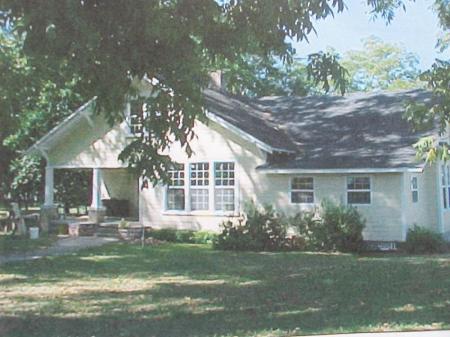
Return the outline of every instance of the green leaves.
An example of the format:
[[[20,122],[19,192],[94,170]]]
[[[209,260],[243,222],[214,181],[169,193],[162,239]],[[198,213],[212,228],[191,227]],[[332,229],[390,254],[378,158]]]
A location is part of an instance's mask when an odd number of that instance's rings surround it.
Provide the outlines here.
[[[342,64],[349,72],[350,82],[349,91],[370,91],[378,89],[389,90],[405,89],[412,88],[423,87],[425,84],[419,81],[419,61],[418,56],[395,45],[384,42],[375,36],[371,36],[363,41],[363,50],[355,50],[347,52],[342,59]]]
[[[335,90],[340,92],[343,96],[348,85],[348,72],[339,62],[339,58],[337,54],[330,52],[319,52],[308,56],[308,66],[307,64],[308,80],[312,79],[315,85],[322,83],[323,88],[326,92],[330,91],[331,85],[333,85]]]

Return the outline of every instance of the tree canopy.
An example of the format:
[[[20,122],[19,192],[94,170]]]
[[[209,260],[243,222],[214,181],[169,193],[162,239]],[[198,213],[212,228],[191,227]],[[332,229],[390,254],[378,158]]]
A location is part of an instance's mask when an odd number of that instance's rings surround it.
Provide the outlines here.
[[[396,45],[385,42],[375,36],[371,36],[364,40],[362,50],[353,50],[348,52],[342,57],[341,64],[347,69],[350,77],[348,91],[370,91],[376,89],[385,89],[389,90],[415,88],[424,86],[419,80],[420,71],[419,66],[419,60],[416,54],[407,51]]]
[[[4,31],[12,31],[23,38],[23,51],[30,65],[44,74],[43,78],[55,76],[61,80],[55,88],[63,88],[74,79],[83,85],[75,85],[77,94],[82,98],[97,96],[96,111],[103,114],[111,122],[121,120],[125,101],[134,94],[133,79],[147,76],[158,80],[152,96],[147,99],[148,111],[158,111],[158,114],[149,114],[143,122],[149,135],[143,135],[130,144],[121,155],[137,173],[155,181],[167,178],[166,173],[171,159],[162,153],[173,142],[179,142],[189,155],[192,151],[188,143],[194,135],[193,125],[196,119],[203,116],[202,90],[208,83],[208,72],[224,65],[244,64],[247,57],[258,57],[269,73],[271,57],[290,63],[295,52],[290,41],[304,41],[314,30],[314,22],[331,16],[344,10],[344,0],[234,0],[226,1],[202,0],[198,1],[178,0],[115,0],[52,0],[37,2],[25,0],[0,0],[1,25]],[[310,55],[308,73],[314,84],[321,84],[326,91],[334,84],[340,88],[344,88],[343,70],[332,55],[325,53]],[[396,10],[405,4],[400,0],[366,0],[373,16],[382,16],[388,22],[392,19]]]

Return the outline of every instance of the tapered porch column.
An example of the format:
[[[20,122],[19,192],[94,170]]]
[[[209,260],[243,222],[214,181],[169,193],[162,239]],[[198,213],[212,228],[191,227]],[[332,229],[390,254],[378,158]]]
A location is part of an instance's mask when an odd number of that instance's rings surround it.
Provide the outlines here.
[[[89,220],[95,223],[99,223],[103,221],[106,211],[102,204],[101,197],[101,189],[103,182],[102,173],[100,168],[93,168],[92,177],[92,201],[89,210]]]
[[[40,224],[43,231],[48,231],[51,224],[51,221],[57,219],[57,207],[54,203],[54,168],[50,166],[45,167],[45,185],[44,204],[41,208]]]
[[[54,206],[54,171],[53,167],[47,166],[45,169],[45,197],[44,206]]]

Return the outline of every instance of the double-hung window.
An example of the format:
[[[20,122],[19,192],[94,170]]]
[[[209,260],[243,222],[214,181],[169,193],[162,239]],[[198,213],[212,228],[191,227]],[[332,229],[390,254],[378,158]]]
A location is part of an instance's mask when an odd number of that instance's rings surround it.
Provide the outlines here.
[[[233,162],[215,162],[214,165],[214,207],[216,211],[235,211],[235,166]]]
[[[291,203],[306,204],[314,204],[314,181],[313,177],[293,177],[291,180]]]
[[[347,204],[371,204],[371,181],[370,177],[347,177]]]
[[[129,129],[130,129],[130,133],[137,136],[142,135],[143,131],[143,124],[145,116],[145,105],[143,99],[138,98],[130,100],[128,107],[129,111],[127,116]]]
[[[443,203],[443,208],[446,209],[450,209],[450,166],[447,164],[441,166],[441,184]]]
[[[412,201],[413,203],[417,203],[419,198],[418,189],[418,179],[416,176],[412,176],[414,177],[411,177],[411,195]]]
[[[199,163],[190,163],[190,206],[192,211],[205,210],[209,210],[209,164],[208,162],[203,162]]]
[[[166,206],[167,210],[174,210],[181,211],[185,210],[185,168],[184,164],[176,164],[168,172],[170,180],[169,184],[167,187],[166,202]]]
[[[236,208],[236,187],[235,162],[195,162],[187,164],[177,164],[169,170],[170,181],[166,190],[166,210],[171,211],[194,212],[198,211],[202,212],[216,212],[220,214],[228,212],[234,212]]]

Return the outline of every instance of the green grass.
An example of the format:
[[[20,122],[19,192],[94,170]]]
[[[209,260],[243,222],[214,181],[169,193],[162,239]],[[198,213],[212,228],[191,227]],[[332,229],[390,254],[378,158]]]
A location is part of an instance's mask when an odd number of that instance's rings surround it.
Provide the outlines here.
[[[56,236],[41,236],[40,238],[32,240],[27,237],[29,236],[20,236],[4,235],[0,235],[0,256],[22,253],[33,251],[40,249],[49,247],[56,240]]]
[[[137,245],[113,244],[74,255],[0,266],[0,330],[9,336],[278,336],[316,333],[450,328],[450,255],[415,257],[392,255],[379,255],[360,257],[349,255],[294,253],[239,253],[215,251],[205,245],[191,245],[171,244],[141,249]]]

